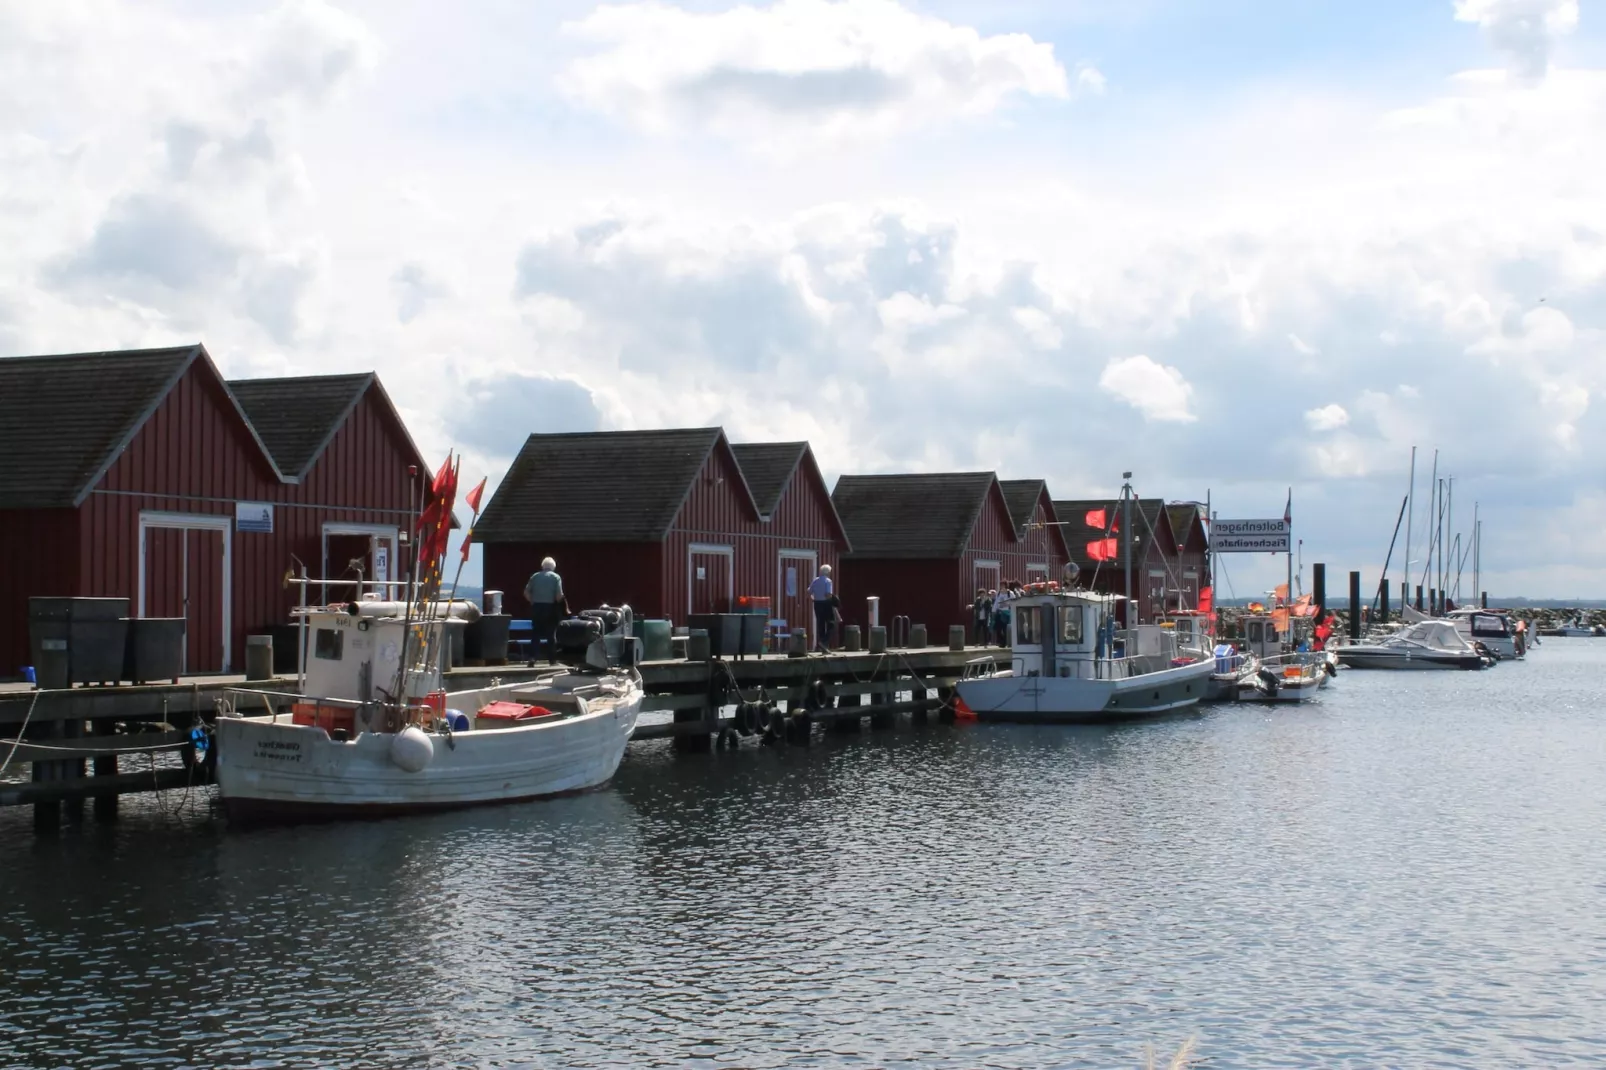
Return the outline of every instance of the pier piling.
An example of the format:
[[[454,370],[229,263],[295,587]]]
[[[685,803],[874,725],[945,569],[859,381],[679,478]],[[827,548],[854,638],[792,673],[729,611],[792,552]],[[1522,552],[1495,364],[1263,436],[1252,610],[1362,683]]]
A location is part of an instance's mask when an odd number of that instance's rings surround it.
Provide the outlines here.
[[[1318,562],[1312,564],[1312,597],[1317,610],[1317,617],[1318,621],[1324,615],[1327,603],[1326,590],[1326,568],[1325,563]]]
[[[1361,636],[1361,572],[1352,570],[1349,574],[1349,588],[1350,610],[1349,630],[1351,640],[1358,642]]]

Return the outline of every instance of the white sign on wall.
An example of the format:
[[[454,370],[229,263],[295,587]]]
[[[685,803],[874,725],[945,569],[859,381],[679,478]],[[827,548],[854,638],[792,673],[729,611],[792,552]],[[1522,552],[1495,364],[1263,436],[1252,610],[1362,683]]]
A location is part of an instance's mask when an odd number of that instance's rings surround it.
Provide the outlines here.
[[[373,559],[374,579],[385,581],[390,580],[389,563],[389,547],[388,542],[378,541],[373,552]]]
[[[1252,552],[1286,553],[1290,548],[1290,523],[1281,518],[1258,520],[1214,520],[1210,527],[1211,548],[1217,553]]]
[[[798,583],[797,568],[794,566],[787,566],[785,572],[785,585],[787,597],[796,597],[798,593]]]
[[[274,529],[274,506],[270,503],[236,501],[236,530],[240,532],[250,532],[271,534]]]

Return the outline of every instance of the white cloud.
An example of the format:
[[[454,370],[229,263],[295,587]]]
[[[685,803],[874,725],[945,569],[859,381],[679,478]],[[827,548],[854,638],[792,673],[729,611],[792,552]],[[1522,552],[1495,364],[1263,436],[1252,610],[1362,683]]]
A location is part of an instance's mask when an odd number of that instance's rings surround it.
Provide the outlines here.
[[[698,14],[657,2],[604,6],[566,29],[596,50],[570,63],[560,83],[576,99],[597,110],[659,133],[692,126],[740,136],[804,129],[828,135],[890,132],[954,117],[994,112],[1011,96],[1066,98],[1071,93],[1068,75],[1048,45],[1023,34],[981,35],[975,29],[917,13],[892,0],[779,0],[765,7],[742,5],[718,13]],[[1081,69],[1076,83],[1094,94],[1103,90],[1103,76],[1090,67]]]
[[[1179,370],[1174,367],[1160,365],[1144,354],[1126,358],[1112,359],[1105,366],[1099,380],[1099,387],[1141,411],[1147,419],[1159,421],[1192,422],[1197,418],[1188,410],[1193,389]]]
[[[1310,429],[1318,432],[1331,431],[1347,426],[1350,420],[1348,412],[1340,405],[1333,403],[1318,408],[1307,410],[1304,414],[1305,422]]]
[[[1304,356],[1313,356],[1318,355],[1319,351],[1294,333],[1289,333],[1287,337],[1290,343],[1297,352]]]
[[[1491,47],[1503,57],[1508,68],[1518,79],[1531,82],[1542,79],[1549,69],[1551,54],[1557,41],[1576,28],[1579,17],[1578,0],[1455,0],[1456,20],[1478,24]]]

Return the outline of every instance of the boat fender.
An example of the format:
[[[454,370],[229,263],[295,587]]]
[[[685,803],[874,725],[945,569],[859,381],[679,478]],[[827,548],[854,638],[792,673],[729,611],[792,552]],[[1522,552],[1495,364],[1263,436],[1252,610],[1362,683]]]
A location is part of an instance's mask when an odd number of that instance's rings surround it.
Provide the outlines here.
[[[420,772],[429,765],[433,757],[434,749],[429,737],[417,726],[408,726],[393,738],[390,748],[390,759],[404,771],[415,773]]]
[[[1323,661],[1323,671],[1328,675],[1336,678],[1337,672],[1337,666],[1331,661]]]
[[[1276,695],[1280,689],[1280,682],[1276,675],[1267,669],[1261,669],[1256,676],[1264,683],[1266,692],[1271,695]]]

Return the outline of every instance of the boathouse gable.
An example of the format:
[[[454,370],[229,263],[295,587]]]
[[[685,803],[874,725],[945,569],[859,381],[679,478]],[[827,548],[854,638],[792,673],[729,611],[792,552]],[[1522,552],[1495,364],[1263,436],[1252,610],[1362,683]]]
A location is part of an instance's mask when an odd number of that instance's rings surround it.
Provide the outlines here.
[[[846,542],[810,450],[804,442],[732,446],[720,428],[530,435],[477,525],[474,537],[485,545],[486,584],[509,591],[514,613],[526,612],[521,593],[528,577],[546,555],[556,559],[571,607],[627,602],[642,616],[682,622],[691,613],[732,611],[743,596],[769,597],[773,614],[808,610],[799,597],[819,564],[836,565]]]
[[[331,540],[350,539],[336,575],[360,548],[366,579],[375,579],[375,561],[397,579],[401,572],[399,532],[408,526],[407,468],[424,462],[373,375],[248,381],[237,385],[248,399],[254,385],[280,397],[284,417],[276,424],[265,407],[256,411],[275,447],[269,446],[202,346],[0,360],[0,381],[21,386],[47,420],[52,402],[62,407],[44,441],[70,440],[81,426],[94,449],[68,446],[69,464],[40,460],[35,471],[7,477],[31,481],[34,494],[6,498],[0,508],[15,510],[17,502],[60,503],[54,508],[21,508],[12,529],[57,533],[51,540],[10,546],[4,564],[28,560],[27,568],[7,567],[0,594],[0,676],[14,675],[28,661],[27,598],[34,595],[128,598],[134,615],[186,619],[186,673],[225,672],[243,663],[245,635],[285,626],[293,599],[282,578],[301,561],[314,579],[323,575]],[[108,403],[99,418],[86,418],[65,386],[75,383]],[[338,399],[309,416],[296,408],[302,396]],[[0,428],[0,449],[17,432]]]
[[[879,596],[882,622],[906,615],[912,623],[924,623],[939,640],[951,624],[969,625],[968,607],[978,587],[996,588],[1005,580],[1019,578],[1005,574],[1017,549],[1016,527],[993,472],[841,476],[831,495],[854,550],[844,558],[840,589],[847,621],[867,624],[866,596]]]
[[[1045,580],[1059,580],[1070,557],[1063,530],[1060,524],[1045,480],[1002,480],[999,485],[1009,507],[1011,518],[1015,525],[1016,541],[1007,579],[1017,579],[1024,583]]]

